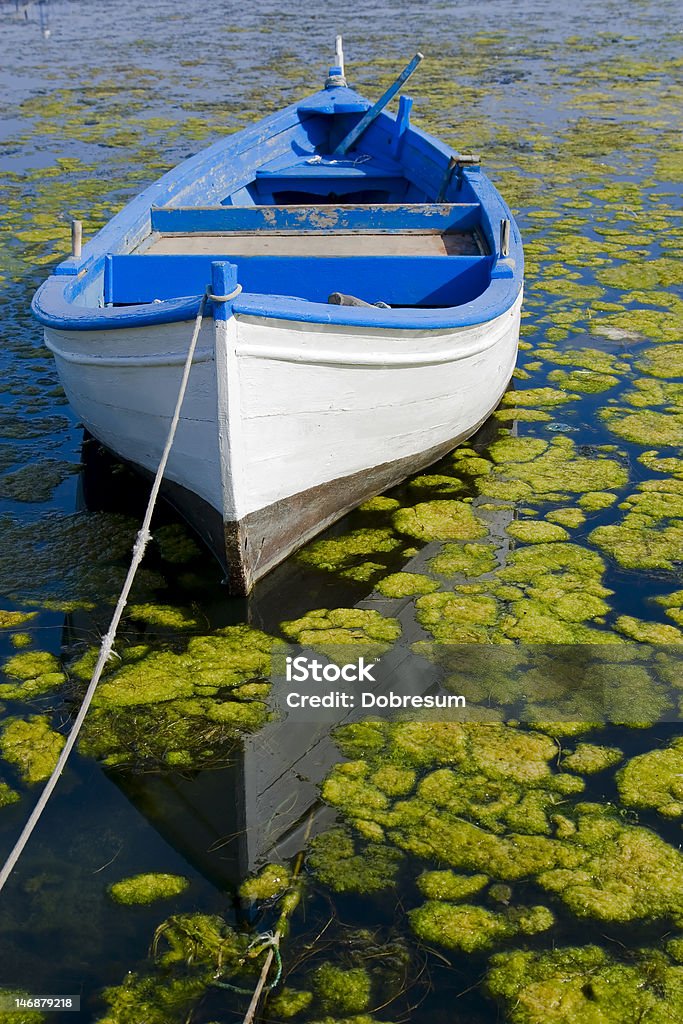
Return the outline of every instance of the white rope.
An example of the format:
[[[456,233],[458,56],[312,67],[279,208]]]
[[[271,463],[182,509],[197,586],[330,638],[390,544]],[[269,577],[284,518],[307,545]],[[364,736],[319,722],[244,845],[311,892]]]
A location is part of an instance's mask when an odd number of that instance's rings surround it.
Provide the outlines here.
[[[55,767],[43,790],[37,803],[0,873],[0,892],[4,886],[37,824],[60,777],[77,739],[106,663],[111,655],[117,629],[125,607],[136,574],[151,536],[149,528],[163,477],[176,433],[193,359],[202,323],[207,297],[206,292],[201,299],[192,337],[184,367],[174,412],[161,458],[151,490],[143,522],[135,541],[131,563],[107,632],[103,638],[98,659],[80,709]]]

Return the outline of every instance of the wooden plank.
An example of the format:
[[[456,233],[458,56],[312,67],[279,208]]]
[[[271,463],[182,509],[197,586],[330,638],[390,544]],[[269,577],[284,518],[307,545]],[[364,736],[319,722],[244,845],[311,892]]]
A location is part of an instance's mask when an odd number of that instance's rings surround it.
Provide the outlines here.
[[[264,205],[260,206],[152,207],[152,230],[167,233],[243,231],[304,231],[327,232],[349,231],[384,232],[432,231],[439,234],[446,232],[472,230],[480,220],[480,207],[478,203],[443,204],[392,204],[285,206]]]
[[[350,232],[329,234],[305,232],[232,232],[219,234],[196,234],[166,235],[155,238],[145,250],[145,255],[213,255],[219,250],[227,256],[355,256],[480,255],[480,250],[472,233],[450,233],[442,235],[431,232],[387,233],[368,233]]]

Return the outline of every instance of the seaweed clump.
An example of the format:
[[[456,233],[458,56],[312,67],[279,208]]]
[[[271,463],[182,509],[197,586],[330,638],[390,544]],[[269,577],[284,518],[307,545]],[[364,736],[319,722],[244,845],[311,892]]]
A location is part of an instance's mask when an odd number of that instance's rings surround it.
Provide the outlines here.
[[[556,949],[544,953],[518,951],[495,954],[491,959],[485,987],[491,996],[502,1001],[512,1024],[547,1024],[551,1021],[561,1024],[629,1024],[636,1020],[650,1020],[667,1024],[683,1017],[683,987],[681,983],[681,968],[662,952],[642,951],[628,962],[620,962],[596,945]]]
[[[23,781],[30,785],[43,781],[49,777],[54,769],[66,739],[51,728],[48,717],[37,715],[24,720],[20,718],[11,718],[5,721],[0,732],[0,753],[5,760],[16,767]]]
[[[315,841],[328,855],[325,872],[315,874],[334,888],[338,865],[345,859],[351,870],[350,891],[365,891],[361,875],[374,857],[376,886],[390,884],[391,874],[375,865],[406,853],[419,859],[423,873],[418,887],[427,895],[428,911],[415,907],[411,917],[424,937],[435,942],[438,930],[457,948],[485,948],[506,936],[524,932],[523,918],[498,911],[488,918],[463,909],[448,887],[463,874],[484,875],[496,885],[528,880],[559,899],[576,917],[624,923],[641,920],[683,922],[683,855],[653,832],[624,822],[614,807],[581,801],[584,782],[575,775],[552,767],[559,749],[549,736],[499,724],[404,722],[343,727],[336,735],[344,753],[359,758],[335,767],[323,786],[323,796],[361,837],[375,836],[366,848],[357,846],[351,832],[338,830]],[[422,770],[423,776],[410,795],[392,798],[376,785],[377,771],[386,764]],[[597,758],[603,767],[616,756],[612,751],[580,749],[580,767],[593,769]],[[452,870],[458,878],[443,876],[445,899],[437,895],[438,873]],[[551,924],[546,911],[536,921]],[[437,909],[436,903],[444,903],[449,909]]]
[[[683,738],[678,738],[673,740],[667,748],[650,751],[632,758],[617,774],[617,784],[621,801],[625,806],[640,809],[653,809],[666,818],[683,818]]]
[[[256,729],[268,720],[267,700],[272,656],[280,642],[244,624],[218,630],[212,635],[191,638],[184,651],[152,650],[145,644],[124,649],[116,666],[104,677],[96,693],[79,742],[81,751],[110,765],[133,764],[150,768],[170,765],[181,768],[208,767],[223,763],[239,733]],[[72,674],[84,681],[89,679],[96,652],[91,650],[71,667]]]
[[[189,881],[182,876],[159,873],[145,873],[121,880],[110,885],[108,891],[110,896],[115,902],[126,905],[147,905],[162,899],[168,899],[182,894],[188,887]]]
[[[57,658],[50,653],[42,651],[18,653],[9,658],[2,667],[3,672],[15,682],[0,683],[0,696],[8,699],[29,700],[35,697],[55,690],[65,682],[66,677]]]
[[[247,970],[246,984],[253,976],[253,969],[245,961],[248,938],[235,932],[220,917],[196,913],[172,916],[157,927],[152,948],[153,960],[145,969],[128,973],[121,985],[107,988],[102,994],[107,1007],[97,1024],[138,1024],[142,1019],[148,1024],[183,1024],[194,1007],[218,977],[229,978]]]

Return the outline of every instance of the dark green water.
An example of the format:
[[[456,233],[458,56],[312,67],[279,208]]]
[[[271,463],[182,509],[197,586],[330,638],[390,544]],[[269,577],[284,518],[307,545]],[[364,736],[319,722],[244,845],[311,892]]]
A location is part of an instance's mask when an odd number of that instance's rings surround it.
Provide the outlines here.
[[[417,657],[447,663],[450,681],[492,725],[452,726],[442,738],[427,725],[339,739],[351,769],[331,769],[342,756],[330,741],[317,768],[326,782],[304,871],[305,890],[283,950],[287,986],[314,995],[291,1020],[556,1023],[678,1021],[683,1016],[677,931],[683,925],[683,869],[679,858],[683,757],[677,746],[681,674],[672,654],[683,638],[683,366],[680,204],[681,37],[677,4],[662,2],[565,5],[518,3],[341,6],[293,12],[259,2],[246,9],[154,2],[142,8],[121,2],[1,6],[0,219],[0,507],[0,855],[9,850],[58,751],[125,569],[143,498],[134,480],[86,447],[28,311],[31,294],[68,248],[69,220],[78,215],[89,235],[130,197],[187,154],[318,88],[331,61],[335,32],[344,34],[350,84],[375,97],[418,47],[428,56],[413,82],[415,120],[462,151],[475,150],[518,217],[528,255],[522,342],[514,391],[472,444],[388,496],[357,511],[275,573],[248,603],[227,600],[216,566],[163,511],[117,648],[120,653],[73,762],[0,901],[0,985],[34,994],[81,994],[83,1011],[50,1020],[167,1022],[241,1020],[246,998],[205,984],[216,963],[209,938],[176,940],[177,959],[147,959],[155,929],[171,914],[218,914],[243,933],[273,928],[280,904],[235,900],[235,890],[251,859],[245,828],[266,860],[280,820],[304,816],[316,790],[291,772],[266,816],[250,817],[245,778],[273,741],[263,722],[272,640],[401,649],[420,641]],[[147,871],[182,876],[190,882],[182,894],[142,907],[114,903],[108,886]],[[450,870],[488,880],[469,896],[437,896],[426,873]],[[515,666],[488,658],[484,681],[474,668],[481,651],[513,649],[522,644]],[[130,999],[107,1014],[103,988],[121,985],[132,970]],[[568,648],[593,652],[580,689]],[[355,972],[340,995],[330,965]],[[482,833],[480,852],[472,854],[463,822]],[[564,946],[575,950],[572,963],[542,960]],[[584,751],[580,743],[619,749],[619,758]],[[598,708],[588,700],[593,679],[606,695]],[[288,1020],[286,1005],[270,1004],[268,1019]],[[241,727],[252,730],[245,754],[234,743]],[[532,858],[528,837],[552,844]],[[529,925],[523,915],[529,906],[545,908]],[[298,832],[281,856],[306,844]],[[552,713],[581,724],[552,726]]]

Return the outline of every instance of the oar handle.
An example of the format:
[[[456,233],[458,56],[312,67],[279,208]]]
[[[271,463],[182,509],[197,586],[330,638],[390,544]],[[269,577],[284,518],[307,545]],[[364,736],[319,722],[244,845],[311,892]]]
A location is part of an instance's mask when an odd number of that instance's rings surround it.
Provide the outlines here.
[[[382,96],[364,115],[355,127],[345,136],[332,153],[333,156],[343,156],[353,145],[400,89],[407,79],[411,76],[423,59],[423,54],[418,52],[406,66],[393,83]]]

